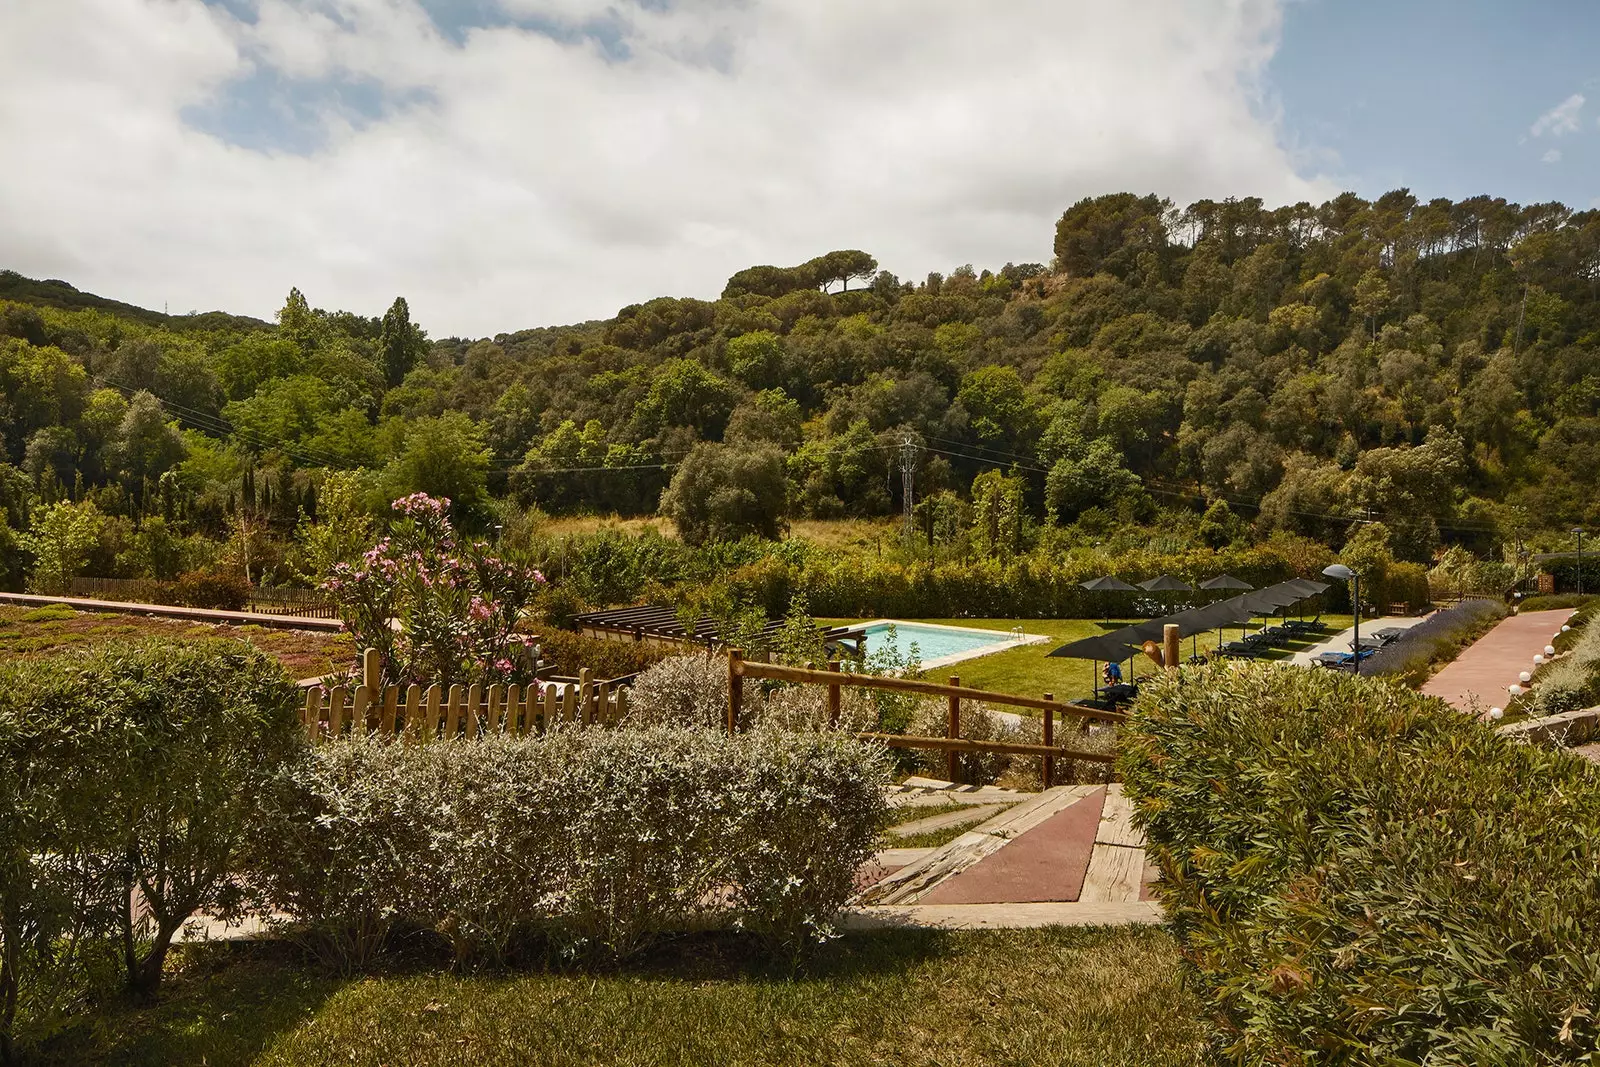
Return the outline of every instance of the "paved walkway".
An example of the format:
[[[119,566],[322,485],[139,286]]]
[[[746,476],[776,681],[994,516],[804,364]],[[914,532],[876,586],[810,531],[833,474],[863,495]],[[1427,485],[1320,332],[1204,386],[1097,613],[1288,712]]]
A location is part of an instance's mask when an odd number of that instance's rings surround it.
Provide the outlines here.
[[[1518,682],[1520,672],[1533,670],[1532,656],[1541,652],[1573,613],[1570,608],[1522,613],[1505,619],[1429,680],[1421,689],[1424,694],[1440,697],[1462,711],[1485,710],[1491,706],[1503,706],[1508,698],[1507,687]]]
[[[1132,807],[1119,784],[1057,787],[1023,799],[939,849],[886,851],[860,873],[858,897],[845,916],[847,928],[866,929],[886,926],[1011,927],[1121,923],[1159,923],[1163,917],[1149,890],[1157,874],[1145,859],[1142,836],[1132,827]]]

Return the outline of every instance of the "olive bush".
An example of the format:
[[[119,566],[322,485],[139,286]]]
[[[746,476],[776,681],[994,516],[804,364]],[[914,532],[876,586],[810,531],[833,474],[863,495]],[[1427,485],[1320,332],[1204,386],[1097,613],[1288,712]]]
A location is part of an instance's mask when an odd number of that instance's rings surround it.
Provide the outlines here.
[[[827,733],[794,734],[763,730],[730,738],[712,730],[655,726],[625,730],[559,729],[540,736],[491,738],[471,744],[397,745],[359,737],[318,746],[289,768],[273,791],[255,870],[265,905],[284,912],[336,965],[360,965],[402,929],[432,929],[450,940],[459,960],[498,960],[517,943],[545,943],[565,954],[625,957],[667,933],[710,927],[741,928],[789,951],[826,936],[861,864],[871,857],[885,814],[886,763],[882,751]]]

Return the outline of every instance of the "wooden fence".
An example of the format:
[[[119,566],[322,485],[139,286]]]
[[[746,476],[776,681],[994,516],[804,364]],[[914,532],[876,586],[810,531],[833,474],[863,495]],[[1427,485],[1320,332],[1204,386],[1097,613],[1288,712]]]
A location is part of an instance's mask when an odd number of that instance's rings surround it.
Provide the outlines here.
[[[585,668],[575,684],[461,686],[379,686],[379,654],[369,648],[363,659],[363,684],[356,687],[312,687],[307,690],[300,721],[315,741],[359,732],[406,740],[473,739],[495,734],[521,735],[544,732],[562,723],[614,726],[628,715],[628,688],[608,681],[593,681]]]
[[[1045,789],[1052,785],[1055,759],[1069,759],[1103,763],[1114,762],[1114,755],[1077,751],[1055,744],[1054,731],[1056,714],[1078,719],[1085,733],[1093,721],[1114,722],[1125,720],[1126,714],[1056,701],[1051,693],[1035,698],[962,687],[957,676],[946,685],[917,679],[888,677],[840,671],[838,662],[830,662],[825,670],[791,667],[745,660],[741,649],[728,651],[729,692],[726,727],[731,734],[743,726],[743,683],[745,678],[768,679],[826,687],[830,725],[838,725],[842,687],[870,688],[943,697],[948,701],[947,730],[945,738],[873,733],[856,734],[858,738],[894,747],[944,750],[947,754],[947,778],[958,782],[960,752],[1041,756],[1043,764],[1041,777]],[[962,700],[1041,710],[1043,744],[980,741],[960,737],[960,705]]]

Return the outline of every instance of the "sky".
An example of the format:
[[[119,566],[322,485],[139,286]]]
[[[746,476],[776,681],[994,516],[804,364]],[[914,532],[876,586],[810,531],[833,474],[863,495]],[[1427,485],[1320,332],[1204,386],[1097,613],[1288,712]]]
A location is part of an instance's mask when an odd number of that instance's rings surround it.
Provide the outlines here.
[[[794,264],[833,248],[863,248],[900,276],[1050,259],[1054,220],[1077,198],[1130,189],[1188,201],[1254,194],[1273,204],[1408,187],[1420,197],[1490,195],[1591,208],[1600,194],[1600,9],[1570,0],[946,0],[3,0],[0,24],[0,266],[159,310],[221,310],[270,318],[294,285],[315,305],[377,315],[399,294],[431,335],[472,337],[601,317],[656,295],[716,297],[729,274],[756,263]]]

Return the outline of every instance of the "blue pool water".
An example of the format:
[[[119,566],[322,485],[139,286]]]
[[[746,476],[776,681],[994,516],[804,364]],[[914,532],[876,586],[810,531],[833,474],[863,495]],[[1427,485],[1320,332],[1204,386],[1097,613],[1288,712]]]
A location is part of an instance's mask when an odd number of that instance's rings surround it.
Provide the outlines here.
[[[905,622],[892,623],[875,623],[865,627],[866,639],[865,649],[870,654],[891,646],[898,648],[902,655],[909,655],[911,644],[916,645],[921,662],[925,663],[951,656],[968,654],[981,649],[997,649],[1014,642],[1011,635],[975,630],[934,626]],[[894,635],[891,643],[890,630]]]

